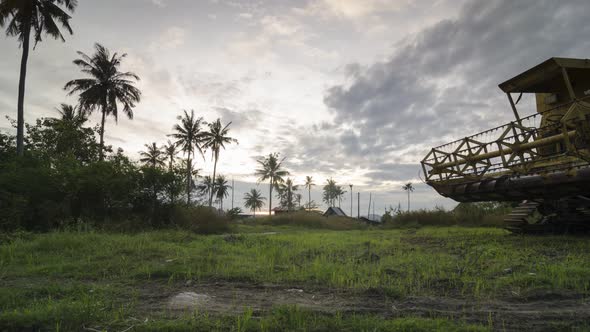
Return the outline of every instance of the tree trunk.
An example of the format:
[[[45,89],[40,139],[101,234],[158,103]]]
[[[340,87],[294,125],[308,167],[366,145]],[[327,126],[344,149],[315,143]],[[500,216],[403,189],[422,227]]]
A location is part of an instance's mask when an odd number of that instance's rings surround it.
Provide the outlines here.
[[[31,28],[30,24],[25,23],[25,30],[23,34],[23,49],[21,63],[19,85],[19,89],[17,111],[17,156],[24,156],[24,105],[25,89],[27,66],[30,44],[30,36]]]
[[[408,213],[410,210],[410,192],[408,189]]]
[[[191,187],[192,173],[191,175],[192,166],[192,162],[190,156],[191,158],[190,152],[188,156],[189,157],[187,163],[187,188],[186,186],[187,194],[187,206],[190,206],[190,201]]]
[[[308,187],[308,210],[311,211],[311,187],[312,186]]]
[[[103,161],[104,159],[104,133],[105,129],[106,111],[106,105],[103,105],[102,110],[102,115],[100,132],[99,155],[99,161]]]
[[[272,193],[273,179],[272,177],[270,181],[269,192],[269,217],[272,216],[272,211],[271,213],[272,205]]]
[[[213,197],[215,191],[214,189],[215,185],[216,169],[218,159],[218,155],[219,154],[215,153],[214,170],[213,169],[212,187],[210,195],[209,203],[209,207],[213,206],[212,205]]]

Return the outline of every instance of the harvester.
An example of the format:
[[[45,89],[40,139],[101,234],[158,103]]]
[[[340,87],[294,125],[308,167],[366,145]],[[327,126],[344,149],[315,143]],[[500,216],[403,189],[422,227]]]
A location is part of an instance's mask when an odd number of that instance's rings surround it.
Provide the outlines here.
[[[433,148],[421,162],[426,182],[442,195],[459,202],[476,202],[485,201],[514,202],[515,208],[505,218],[505,228],[515,233],[575,233],[590,232],[590,59],[552,58],[499,85],[500,89],[506,94],[515,118],[512,122]],[[535,94],[536,113],[522,118],[517,107],[523,94]]]

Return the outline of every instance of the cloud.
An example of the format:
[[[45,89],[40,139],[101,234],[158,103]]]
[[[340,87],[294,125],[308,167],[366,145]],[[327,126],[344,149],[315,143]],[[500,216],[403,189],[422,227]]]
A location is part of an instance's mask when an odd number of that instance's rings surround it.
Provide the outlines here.
[[[325,130],[310,130],[299,139],[298,147],[290,148],[290,153],[298,160],[329,160],[306,168],[329,173],[339,169],[356,169],[364,175],[367,183],[416,180],[419,161],[430,147],[510,121],[512,114],[497,84],[553,56],[585,57],[590,51],[590,43],[585,37],[590,33],[590,27],[585,24],[588,5],[584,0],[563,2],[494,0],[496,1],[469,1],[462,9],[456,19],[441,21],[398,43],[395,52],[385,60],[368,65],[353,63],[343,67],[344,81],[326,89],[324,101],[334,117],[333,123],[323,125]],[[366,13],[368,9],[350,7],[348,13]]]
[[[255,131],[260,128],[264,119],[270,116],[259,110],[254,109],[244,110],[234,110],[224,107],[216,107],[215,110],[220,118],[225,122],[223,123],[231,122],[231,129],[238,132],[246,130]]]
[[[371,15],[378,12],[381,13],[398,10],[409,3],[409,1],[402,0],[398,1],[384,0],[365,0],[361,1],[355,0],[315,0],[309,2],[305,7],[297,9],[296,11],[303,14],[325,17],[335,17],[349,19],[357,19]]]
[[[183,28],[176,26],[172,26],[174,27],[167,28],[158,38],[156,42],[152,44],[152,49],[157,49],[161,50],[162,48],[167,49],[175,49],[185,44],[186,37],[188,32]]]

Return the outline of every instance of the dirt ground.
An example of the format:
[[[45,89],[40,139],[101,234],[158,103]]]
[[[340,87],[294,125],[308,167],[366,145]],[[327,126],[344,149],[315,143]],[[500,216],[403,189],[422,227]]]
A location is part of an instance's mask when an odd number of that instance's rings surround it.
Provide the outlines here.
[[[481,300],[434,297],[411,297],[397,300],[390,298],[376,290],[360,292],[290,286],[228,282],[204,283],[198,284],[190,282],[173,286],[151,283],[140,291],[141,311],[155,312],[180,313],[196,310],[222,314],[239,314],[246,308],[251,308],[255,314],[260,314],[275,306],[288,305],[296,305],[303,309],[328,314],[339,312],[345,315],[354,313],[379,315],[385,318],[406,317],[421,317],[430,318],[441,317],[473,323],[484,324],[500,331],[520,331],[524,330],[537,331],[553,331],[556,326],[565,327],[586,326],[590,320],[590,300],[574,294],[560,294],[552,293],[534,294],[525,298],[504,298],[500,300]]]

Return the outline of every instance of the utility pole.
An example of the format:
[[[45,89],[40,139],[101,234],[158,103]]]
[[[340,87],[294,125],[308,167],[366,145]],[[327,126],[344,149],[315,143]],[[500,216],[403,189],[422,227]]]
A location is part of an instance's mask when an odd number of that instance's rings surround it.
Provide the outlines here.
[[[353,215],[353,185],[351,184],[348,186],[350,187],[351,201],[351,209],[350,216],[352,219]]]
[[[367,218],[370,220],[371,220],[370,217],[371,208],[372,198],[372,193],[370,193],[370,197],[369,201],[368,210]]]
[[[358,192],[357,195],[358,198],[357,203],[357,219],[360,219],[360,192]]]

